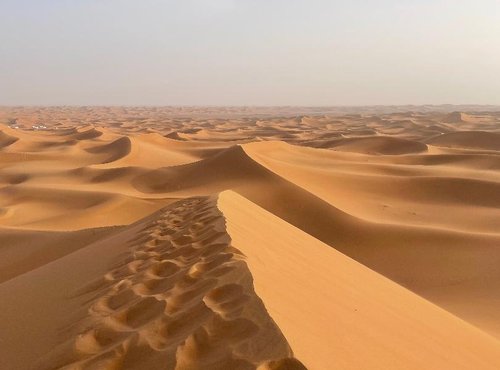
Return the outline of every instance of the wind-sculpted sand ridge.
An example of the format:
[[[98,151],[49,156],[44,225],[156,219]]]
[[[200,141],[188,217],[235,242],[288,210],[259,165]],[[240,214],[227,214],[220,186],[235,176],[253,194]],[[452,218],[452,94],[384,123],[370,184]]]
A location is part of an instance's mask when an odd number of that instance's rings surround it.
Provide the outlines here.
[[[113,162],[123,158],[128,155],[131,151],[132,145],[131,140],[127,137],[122,137],[108,144],[102,146],[86,149],[89,153],[103,155],[102,164]]]
[[[330,152],[295,147],[282,143],[254,143],[243,147],[249,156],[289,182],[302,187],[318,197],[315,201],[297,201],[291,204],[300,204],[300,213],[285,208],[280,210],[260,203],[263,207],[355,259],[454,312],[498,336],[500,327],[492,313],[497,307],[497,285],[500,278],[496,266],[500,262],[497,250],[500,240],[500,209],[498,205],[498,170],[493,166],[487,166],[483,169],[471,171],[472,164],[466,161],[433,160],[425,166],[406,166],[408,162],[413,163],[416,157],[402,156],[390,161],[385,157],[373,156],[349,157]],[[275,196],[285,204],[290,204],[291,200],[284,191]],[[313,211],[306,211],[311,203],[324,217],[315,217]],[[401,173],[386,175],[388,169],[397,170]],[[495,156],[483,158],[491,163],[495,162]],[[330,213],[332,206],[336,208],[335,215]],[[319,198],[331,206],[321,205]],[[478,314],[478,310],[484,310],[485,314]],[[473,162],[478,161],[473,154]]]
[[[18,140],[18,138],[7,134],[2,131],[0,131],[0,148],[8,147],[10,145],[14,143]]]
[[[293,355],[284,337],[268,315],[262,303],[253,291],[252,278],[241,253],[231,246],[229,237],[225,231],[224,220],[217,209],[213,198],[192,198],[176,203],[141,222],[139,231],[129,240],[122,256],[115,261],[113,268],[96,280],[75,290],[72,296],[84,298],[88,313],[64,332],[67,340],[38,362],[37,369],[93,369],[102,368],[149,369],[247,369],[266,368],[268,361],[287,358]]]
[[[500,152],[499,148],[500,114],[491,107],[405,107],[324,108],[194,107],[0,107],[0,357],[9,369],[54,368],[199,369],[303,369],[300,360],[309,369],[496,369],[500,334],[500,253]]]
[[[219,194],[218,205],[226,219],[227,229],[232,239],[232,244],[244,253],[249,267],[254,277],[255,290],[263,300],[270,314],[283,332],[295,354],[310,369],[457,369],[494,369],[500,365],[498,341],[472,326],[365,267],[233,192],[228,191]],[[409,349],[418,348],[417,353]]]
[[[82,129],[78,130],[78,132],[73,135],[72,136],[73,139],[80,140],[89,140],[97,138],[103,135],[103,131],[97,129],[91,126],[87,129]]]
[[[454,177],[430,176],[380,176],[379,164],[366,164],[364,160],[358,162],[348,161],[349,173],[343,173],[345,158],[336,158],[336,154],[319,153],[312,149],[303,149],[276,143],[257,143],[229,149],[211,158],[191,164],[154,171],[139,177],[134,183],[141,191],[164,193],[172,192],[180,197],[205,191],[215,192],[229,187],[281,218],[381,273],[441,304],[454,303],[446,307],[497,335],[499,326],[470,310],[476,305],[471,297],[480,294],[489,301],[484,307],[497,307],[494,290],[477,289],[485,284],[496,286],[499,277],[497,266],[500,256],[496,253],[500,238],[498,231],[499,210],[498,205],[498,182],[468,179],[455,177],[462,168],[450,168]],[[448,294],[450,285],[463,287],[458,304]],[[430,174],[445,173],[444,168],[429,168]],[[270,165],[268,152],[276,155],[276,165]],[[373,195],[381,199],[382,207],[373,205]],[[469,219],[471,206],[480,218]],[[365,175],[375,169],[379,176]],[[324,168],[336,168],[329,173]],[[258,163],[267,164],[267,169]],[[359,166],[358,172],[351,172]]]
[[[167,200],[137,192],[131,184],[132,179],[159,166],[172,166],[193,162],[220,150],[220,143],[199,144],[195,143],[180,143],[157,134],[142,134],[130,137],[112,133],[105,129],[85,128],[79,129],[62,129],[47,131],[32,131],[18,130],[7,127],[9,145],[4,147],[0,160],[0,208],[0,223],[5,226],[18,228],[56,230],[70,230],[129,223],[147,215],[166,204]],[[145,163],[144,158],[150,158]]]

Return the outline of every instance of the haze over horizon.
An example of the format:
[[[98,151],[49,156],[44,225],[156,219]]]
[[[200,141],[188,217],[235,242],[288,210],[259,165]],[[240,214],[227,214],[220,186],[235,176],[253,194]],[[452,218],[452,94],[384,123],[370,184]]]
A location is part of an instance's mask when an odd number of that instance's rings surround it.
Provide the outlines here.
[[[500,1],[430,0],[287,0],[0,0],[0,370],[423,370],[500,370]]]
[[[280,1],[190,0],[181,2],[150,0],[146,1],[116,0],[99,1],[5,0],[0,3],[0,105],[284,105],[307,106],[435,104],[499,104],[500,49],[494,43],[500,36],[500,2],[491,0],[473,2],[444,0],[412,2],[383,0],[376,3],[367,1]]]

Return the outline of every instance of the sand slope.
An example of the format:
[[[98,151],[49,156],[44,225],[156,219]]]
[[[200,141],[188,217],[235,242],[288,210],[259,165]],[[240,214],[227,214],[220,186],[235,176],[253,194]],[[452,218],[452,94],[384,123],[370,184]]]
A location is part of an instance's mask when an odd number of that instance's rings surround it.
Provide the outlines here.
[[[289,342],[295,354],[309,369],[494,369],[500,366],[500,343],[477,329],[350,259],[231,191],[220,194],[218,204],[226,218],[228,231],[232,238],[232,244],[246,255],[249,267],[254,277],[256,291]]]
[[[492,107],[408,106],[350,108],[228,107],[0,107],[0,368],[10,369],[305,369],[499,369],[500,305],[500,149],[498,145],[500,115]]]
[[[320,209],[318,199],[314,207],[330,217],[313,218],[313,213],[306,212],[311,202],[302,201],[298,212],[289,211],[277,212],[264,205],[269,210],[360,262],[428,298],[495,335],[500,336],[500,326],[493,311],[499,309],[497,287],[500,280],[498,252],[500,219],[498,170],[492,169],[471,172],[471,165],[461,157],[450,159],[449,155],[434,155],[432,160],[426,160],[423,168],[421,158],[403,157],[399,161],[340,155],[326,151],[291,146],[283,143],[253,143],[243,147],[250,157],[294,184],[308,190],[337,210],[334,216],[324,204]],[[345,215],[356,216],[348,221]],[[474,169],[478,160],[473,156]],[[345,216],[339,217],[341,210]],[[291,202],[289,197],[284,202]]]
[[[7,368],[26,369],[80,368],[171,369],[244,369],[267,368],[268,360],[287,362],[293,351],[253,290],[252,277],[241,253],[230,244],[230,239],[225,230],[224,221],[212,198],[191,198],[176,203],[114,235],[30,272],[0,284],[0,308],[3,314],[0,341],[9,344],[1,347],[0,354]],[[43,300],[47,300],[44,309],[30,315]],[[23,329],[18,326],[19,320],[23,320]]]
[[[0,254],[2,257],[0,261],[0,283],[37,268],[86,246],[91,243],[118,231],[120,227],[86,229],[70,232],[58,232],[36,231],[6,229],[4,228],[0,229]]]
[[[391,137],[376,137],[350,138],[335,140],[326,145],[322,145],[322,147],[328,147],[337,150],[357,153],[370,154],[401,155],[402,154],[417,153],[427,151],[427,147],[425,144],[415,141]]]
[[[500,134],[490,132],[474,131],[463,131],[459,132],[447,133],[431,139],[428,142],[435,145],[454,148],[459,148],[500,151]]]
[[[54,368],[197,369],[287,369],[287,364],[298,370],[302,365],[291,358],[294,354],[308,369],[365,369],[368,363],[370,369],[496,369],[500,364],[500,347],[498,341],[359,264],[233,192],[224,192],[219,197],[191,198],[176,203],[105,239],[0,285],[0,307],[3,313],[1,341],[10,343],[0,353],[9,368],[50,369]],[[34,315],[27,314],[46,299],[45,309]],[[24,330],[16,324],[23,317]]]

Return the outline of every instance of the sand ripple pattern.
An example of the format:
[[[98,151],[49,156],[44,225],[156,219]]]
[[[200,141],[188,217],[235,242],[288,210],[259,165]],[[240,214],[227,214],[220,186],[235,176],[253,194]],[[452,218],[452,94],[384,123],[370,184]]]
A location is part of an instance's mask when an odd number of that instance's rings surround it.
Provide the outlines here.
[[[67,370],[102,369],[170,369],[174,370],[207,369],[305,369],[294,357],[288,343],[253,290],[252,276],[241,253],[231,246],[229,237],[225,230],[224,219],[215,204],[215,199],[198,197],[180,201],[148,218],[135,238],[129,241],[129,251],[99,280],[92,282],[75,292],[75,296],[88,298],[88,311],[84,318],[75,326],[65,331],[74,333],[38,363],[37,369],[63,369]]]

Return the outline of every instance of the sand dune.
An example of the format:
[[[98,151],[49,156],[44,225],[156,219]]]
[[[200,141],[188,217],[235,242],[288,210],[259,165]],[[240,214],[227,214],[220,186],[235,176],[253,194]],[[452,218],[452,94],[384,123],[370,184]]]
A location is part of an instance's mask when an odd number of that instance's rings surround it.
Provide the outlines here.
[[[108,144],[103,145],[86,149],[87,152],[104,156],[101,163],[103,164],[116,161],[123,158],[131,153],[132,145],[130,138],[126,137],[122,137]]]
[[[34,361],[37,369],[68,368],[108,368],[123,365],[130,369],[188,369],[195,368],[226,369],[255,369],[257,365],[265,369],[269,361],[281,361],[293,355],[289,345],[253,290],[252,277],[243,255],[231,245],[224,226],[224,219],[211,198],[192,198],[176,203],[112,236],[53,262],[52,266],[43,267],[4,283],[0,289],[0,295],[20,302],[15,311],[2,306],[2,310],[12,323],[31,309],[32,302],[44,296],[51,297],[50,307],[57,304],[56,315],[49,309],[25,322],[29,335],[18,330],[15,325],[6,325],[6,331],[1,335],[8,335],[15,351],[1,354],[8,366],[21,367]],[[31,278],[36,279],[30,299],[19,296],[19,287]],[[17,356],[38,337],[45,337],[44,343],[25,356]],[[67,328],[63,336],[57,335],[59,328]],[[63,270],[67,278],[60,282],[59,275]],[[94,258],[99,258],[99,264],[93,264]],[[88,262],[95,266],[87,270]],[[83,309],[73,309],[83,304]],[[53,291],[54,284],[60,288]],[[111,264],[111,269],[104,267]]]
[[[180,141],[186,140],[186,139],[179,135],[179,133],[175,131],[174,131],[170,133],[165,135],[165,137],[170,138],[176,140],[182,140]]]
[[[106,107],[0,108],[0,364],[7,369],[252,369],[256,370],[351,369],[494,369],[500,368],[500,255],[497,250],[500,243],[500,114],[465,106],[411,107],[320,108]]]
[[[0,149],[8,146],[14,143],[18,140],[18,138],[13,136],[9,135],[2,131],[0,131]]]
[[[456,132],[444,134],[429,140],[428,142],[434,145],[455,148],[460,148],[486,150],[500,151],[500,134],[490,132],[472,131],[468,131],[466,132]]]
[[[78,132],[71,136],[73,139],[80,140],[87,140],[94,139],[103,135],[103,132],[93,127],[89,127],[91,128],[82,129],[78,130]]]
[[[459,123],[463,122],[467,119],[467,115],[466,114],[461,112],[456,111],[447,114],[442,118],[442,122],[451,123]]]
[[[308,190],[319,198],[312,202],[311,198],[299,197],[293,204],[300,204],[300,212],[272,209],[265,204],[261,205],[291,223],[373,269],[460,315],[493,334],[499,336],[499,325],[493,323],[491,315],[486,321],[484,315],[475,313],[478,298],[487,300],[481,304],[491,310],[497,306],[495,287],[499,277],[497,267],[497,247],[500,240],[499,229],[498,184],[497,171],[490,171],[491,178],[497,181],[489,183],[455,177],[466,172],[459,164],[456,169],[440,166],[425,169],[438,177],[412,176],[411,167],[397,177],[383,175],[378,163],[369,164],[357,158],[345,165],[345,158],[311,149],[294,147],[281,143],[255,143],[245,146],[245,150],[253,158],[284,178]],[[292,201],[285,192],[278,192],[282,202],[288,204]],[[314,217],[314,208],[327,217]],[[454,177],[449,178],[442,176],[449,169]],[[490,289],[477,289],[486,283]],[[470,218],[471,209],[478,218]],[[320,199],[331,206],[320,203]]]
[[[498,342],[475,328],[341,254],[303,232],[232,192],[223,192],[219,198],[219,206],[225,215],[228,229],[233,245],[245,254],[254,277],[256,291],[265,303],[268,310],[288,340],[295,354],[308,368],[355,369],[449,369],[494,369],[500,365]],[[418,355],[407,350],[414,346],[418,349]],[[319,289],[325,294],[317,294]],[[318,343],[317,338],[325,339]],[[487,348],[489,353],[481,351]]]
[[[334,148],[336,150],[366,154],[376,154],[393,155],[414,153],[418,153],[427,151],[427,146],[424,144],[417,141],[412,141],[404,139],[391,137],[378,137],[361,138],[349,138],[337,140],[322,145],[322,147]]]
[[[178,202],[127,228],[43,267],[8,281],[0,286],[0,294],[20,302],[15,311],[0,304],[10,323],[14,323],[32,308],[33,300],[49,297],[57,316],[49,309],[25,322],[29,336],[14,325],[4,325],[15,351],[2,354],[9,366],[23,366],[33,360],[37,369],[84,367],[93,368],[124,366],[131,369],[183,368],[238,369],[272,368],[272,362],[293,364],[294,368],[301,368],[300,361],[290,359],[294,354],[308,369],[341,368],[363,369],[368,362],[371,368],[459,369],[496,368],[500,363],[500,343],[466,323],[353,261],[232,192],[224,192],[218,197],[191,198]],[[46,339],[36,350],[48,352],[39,358],[35,352],[21,357],[11,355],[21,352],[40,336]],[[19,287],[34,279],[28,300]],[[332,288],[317,296],[315,283]],[[418,356],[407,351],[408,346],[418,346]],[[62,283],[59,278],[63,270],[67,278]],[[304,281],[301,277],[305,270],[310,280]],[[59,335],[57,327],[66,329]],[[79,304],[84,309],[74,310]]]

